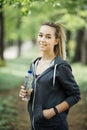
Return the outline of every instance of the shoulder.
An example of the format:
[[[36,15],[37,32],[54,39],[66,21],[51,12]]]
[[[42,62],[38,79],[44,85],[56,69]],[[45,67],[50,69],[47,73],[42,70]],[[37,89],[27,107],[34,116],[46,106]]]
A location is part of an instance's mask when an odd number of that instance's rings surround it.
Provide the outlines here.
[[[32,63],[30,64],[36,63],[39,59],[40,61],[41,57],[37,57],[36,59],[32,60]]]
[[[69,61],[64,60],[60,57],[56,57],[55,60],[54,64],[57,64],[58,68],[63,68],[72,70],[72,69],[69,63],[67,62]]]
[[[30,68],[34,67],[37,62],[42,58],[40,57],[35,58],[37,59],[32,60],[31,65],[30,63]]]

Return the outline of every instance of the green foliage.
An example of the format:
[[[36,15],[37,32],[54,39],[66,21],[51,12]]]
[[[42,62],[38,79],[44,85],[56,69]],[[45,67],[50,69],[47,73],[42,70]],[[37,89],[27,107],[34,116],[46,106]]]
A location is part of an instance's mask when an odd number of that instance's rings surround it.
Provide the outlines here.
[[[5,61],[0,60],[0,67],[2,67],[6,65]]]
[[[85,27],[83,26],[87,23],[86,22],[83,18],[82,20],[81,17],[74,15],[70,14],[66,14],[61,18],[64,19],[66,26],[67,29],[72,31],[73,32],[74,32],[80,28]],[[79,24],[78,25],[78,23],[79,23]]]
[[[0,98],[0,130],[12,130],[13,129],[15,120],[14,115],[18,114],[17,113],[15,109],[14,108],[14,104],[13,106],[15,99],[14,101],[12,96],[9,96],[9,97],[3,100],[3,98]]]
[[[40,24],[46,21],[54,21],[52,22],[58,21],[65,25],[67,30],[74,31],[74,32],[80,28],[81,28],[86,25],[86,23],[85,19],[87,15],[86,3],[85,0],[79,0],[75,1],[71,0],[64,1],[64,0],[44,0],[3,0],[3,5],[5,21],[4,26],[5,24],[5,42],[7,45],[10,40],[16,41],[19,38],[17,37],[21,37],[22,41],[26,39],[36,39],[39,26],[40,26]],[[20,26],[18,29],[18,24],[20,18],[20,22],[19,26]],[[78,23],[79,21],[79,25]]]
[[[11,39],[9,40],[14,40],[18,38],[18,34],[16,33],[17,31],[17,22],[18,12],[17,8],[16,11],[15,8],[10,7],[6,6],[4,9],[5,25],[4,23],[5,27],[5,40]],[[14,9],[15,11],[13,11]],[[9,13],[9,17],[8,15]],[[12,13],[11,14],[11,12],[12,12]]]

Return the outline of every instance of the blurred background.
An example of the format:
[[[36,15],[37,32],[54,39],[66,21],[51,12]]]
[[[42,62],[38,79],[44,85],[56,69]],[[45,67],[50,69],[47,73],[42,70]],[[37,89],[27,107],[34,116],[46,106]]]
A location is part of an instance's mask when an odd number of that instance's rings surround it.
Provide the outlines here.
[[[0,130],[25,130],[30,128],[30,123],[28,114],[27,109],[27,103],[21,102],[18,96],[20,88],[20,85],[23,84],[24,80],[24,76],[26,75],[32,60],[39,56],[39,51],[37,45],[37,39],[38,31],[40,27],[41,24],[47,21],[56,22],[60,22],[64,27],[66,34],[67,38],[66,45],[67,56],[67,60],[70,64],[72,66],[72,70],[75,77],[79,85],[82,99],[81,100],[78,104],[71,109],[68,119],[69,121],[69,126],[70,130],[87,130],[87,109],[86,111],[87,105],[87,95],[86,97],[87,89],[87,0],[66,0],[68,1],[60,0],[5,0],[0,0]]]

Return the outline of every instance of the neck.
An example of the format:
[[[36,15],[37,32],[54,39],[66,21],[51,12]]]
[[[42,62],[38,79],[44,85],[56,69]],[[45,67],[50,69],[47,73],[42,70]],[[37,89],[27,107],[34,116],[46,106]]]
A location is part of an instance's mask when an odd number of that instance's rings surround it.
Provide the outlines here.
[[[54,53],[50,54],[51,53],[47,54],[49,53],[45,54],[47,53],[42,53],[42,60],[53,60],[51,59],[55,58],[55,54]]]

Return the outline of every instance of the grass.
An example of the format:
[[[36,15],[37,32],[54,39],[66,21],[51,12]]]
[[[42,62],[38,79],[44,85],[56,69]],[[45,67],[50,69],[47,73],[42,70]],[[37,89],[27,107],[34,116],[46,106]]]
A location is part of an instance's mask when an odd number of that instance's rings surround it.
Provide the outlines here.
[[[87,95],[86,97],[87,90],[87,66],[80,63],[74,63],[76,64],[72,64],[72,68],[74,76],[79,86],[81,94],[81,99],[87,106]]]
[[[74,63],[76,64],[72,64],[72,68],[74,76],[79,85],[81,92],[87,92],[87,66],[85,65],[80,64],[82,63]]]
[[[17,113],[15,109],[13,108],[14,104],[14,101],[12,96],[9,96],[9,97],[3,100],[4,99],[0,98],[0,130],[12,130],[14,126],[14,123],[12,122],[15,122],[15,118],[12,116],[17,115]]]

